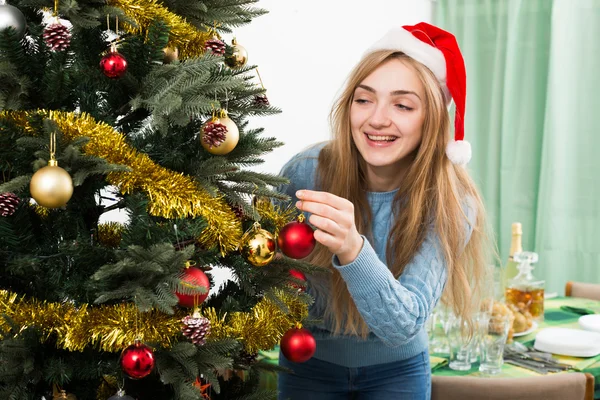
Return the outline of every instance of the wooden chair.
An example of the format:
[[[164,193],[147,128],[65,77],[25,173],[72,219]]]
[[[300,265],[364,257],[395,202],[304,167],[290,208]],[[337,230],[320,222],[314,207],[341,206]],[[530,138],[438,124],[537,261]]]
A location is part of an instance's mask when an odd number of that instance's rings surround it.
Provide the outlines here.
[[[537,400],[594,400],[594,376],[588,373],[572,372],[520,378],[495,378],[460,376],[432,376],[432,400]]]
[[[584,298],[595,300],[600,300],[600,284],[588,283],[570,281],[566,283],[565,290],[565,296],[569,297],[573,297]]]

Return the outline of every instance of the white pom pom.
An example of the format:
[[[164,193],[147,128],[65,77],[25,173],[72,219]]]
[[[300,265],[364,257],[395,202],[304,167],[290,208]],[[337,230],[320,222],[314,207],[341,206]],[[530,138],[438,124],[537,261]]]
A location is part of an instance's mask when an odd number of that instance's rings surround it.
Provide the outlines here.
[[[453,141],[449,142],[446,148],[446,154],[452,163],[458,165],[466,165],[470,160],[472,155],[470,143],[464,140],[459,141]]]

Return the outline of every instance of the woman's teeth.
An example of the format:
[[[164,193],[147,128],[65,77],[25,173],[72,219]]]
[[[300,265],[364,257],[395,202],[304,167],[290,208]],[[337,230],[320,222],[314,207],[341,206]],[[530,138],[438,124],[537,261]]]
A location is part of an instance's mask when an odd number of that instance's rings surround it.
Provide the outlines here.
[[[392,136],[388,136],[372,135],[368,135],[367,133],[367,136],[370,140],[375,141],[392,141],[396,140],[396,137]]]

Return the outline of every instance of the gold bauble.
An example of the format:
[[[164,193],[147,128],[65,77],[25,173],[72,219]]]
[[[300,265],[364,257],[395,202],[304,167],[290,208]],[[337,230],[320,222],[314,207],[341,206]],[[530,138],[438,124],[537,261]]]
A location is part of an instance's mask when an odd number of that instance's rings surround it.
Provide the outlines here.
[[[167,47],[163,49],[164,56],[163,60],[163,64],[169,64],[174,61],[178,61],[179,52],[177,47]]]
[[[251,264],[258,267],[263,267],[271,262],[276,252],[276,242],[273,235],[269,232],[261,228],[259,223],[255,223],[255,225],[247,232],[242,237],[240,243],[240,251],[243,257]]]
[[[58,166],[54,160],[50,160],[49,165],[38,170],[33,176],[30,183],[30,192],[33,199],[41,206],[48,208],[58,208],[66,205],[73,193],[73,184],[72,179],[68,172]]]
[[[239,140],[239,130],[237,126],[229,117],[226,116],[221,118],[214,118],[206,122],[201,128],[200,141],[205,150],[214,155],[224,155],[230,153],[236,146]],[[218,146],[209,146],[203,139],[205,127],[211,122],[215,123],[219,123],[225,126],[227,130],[225,137],[225,141]]]
[[[246,49],[242,46],[238,44],[235,38],[232,41],[232,54],[224,59],[225,62],[229,67],[234,68],[240,68],[244,66],[247,62],[248,58],[248,54]]]

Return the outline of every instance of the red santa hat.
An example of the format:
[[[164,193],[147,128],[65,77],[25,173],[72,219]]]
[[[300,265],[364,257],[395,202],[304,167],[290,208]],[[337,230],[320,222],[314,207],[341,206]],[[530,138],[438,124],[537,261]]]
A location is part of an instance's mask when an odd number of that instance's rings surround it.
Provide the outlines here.
[[[466,96],[466,73],[464,60],[454,35],[428,23],[422,22],[412,26],[404,26],[392,29],[366,51],[369,53],[382,50],[394,50],[402,52],[429,68],[439,81],[445,93],[447,103],[453,100],[456,107],[454,140],[449,143],[446,149],[446,154],[453,164],[466,165],[471,158],[471,146],[464,138],[464,120]]]

